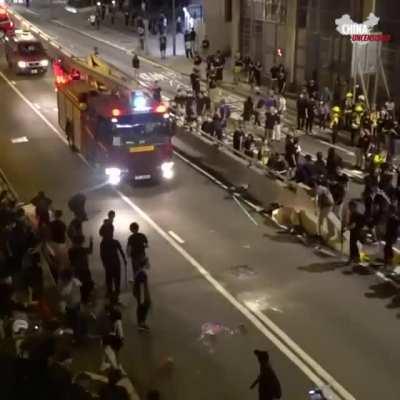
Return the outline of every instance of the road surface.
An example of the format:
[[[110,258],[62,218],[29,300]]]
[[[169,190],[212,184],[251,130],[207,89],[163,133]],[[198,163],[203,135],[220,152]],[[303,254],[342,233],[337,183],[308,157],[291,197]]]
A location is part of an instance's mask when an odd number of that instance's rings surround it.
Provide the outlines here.
[[[225,192],[177,158],[177,179],[169,185],[132,188],[125,186],[118,192],[102,184],[102,176],[87,166],[79,156],[70,152],[58,135],[55,97],[50,75],[43,78],[16,76],[7,71],[3,58],[0,65],[1,75],[0,166],[22,198],[28,200],[40,189],[44,189],[59,207],[64,208],[70,194],[86,189],[90,221],[84,230],[96,238],[98,229],[109,208],[117,211],[116,236],[125,243],[129,223],[136,219],[151,241],[150,256],[152,261],[151,286],[154,303],[150,321],[152,332],[148,338],[136,333],[134,321],[134,304],[128,291],[122,299],[127,305],[124,315],[128,341],[124,348],[122,361],[141,389],[155,385],[160,386],[168,399],[202,399],[207,398],[246,399],[256,398],[256,393],[248,392],[248,385],[257,373],[257,365],[251,350],[258,348],[270,349],[273,363],[281,379],[286,399],[302,398],[311,384],[310,377],[327,378],[326,371],[332,376],[335,389],[346,394],[339,398],[373,400],[377,398],[398,399],[400,388],[397,372],[400,356],[397,346],[399,323],[393,289],[373,275],[360,275],[341,267],[332,258],[325,258],[278,232],[255,215],[256,226]],[[224,333],[219,333],[212,350],[199,337],[208,324],[218,323],[230,329]],[[98,241],[91,265],[101,292],[104,278],[98,255]],[[173,357],[175,366],[170,377],[158,373],[158,367],[167,356]],[[294,342],[319,364],[313,365],[289,343],[282,333],[286,333]],[[92,47],[88,39],[75,38],[75,46]],[[14,144],[11,139],[27,137],[27,142]]]

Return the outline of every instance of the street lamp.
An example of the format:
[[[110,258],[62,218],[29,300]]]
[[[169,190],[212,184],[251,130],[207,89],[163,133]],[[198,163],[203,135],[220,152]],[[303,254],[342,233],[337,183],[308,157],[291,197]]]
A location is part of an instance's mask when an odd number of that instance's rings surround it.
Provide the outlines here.
[[[173,56],[176,56],[176,0],[172,0],[172,30],[173,38],[172,36],[173,44]]]

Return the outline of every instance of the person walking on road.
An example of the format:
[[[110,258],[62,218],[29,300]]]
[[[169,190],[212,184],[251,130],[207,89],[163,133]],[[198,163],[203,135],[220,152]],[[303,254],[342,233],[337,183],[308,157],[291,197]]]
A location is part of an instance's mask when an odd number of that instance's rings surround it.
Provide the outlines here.
[[[127,265],[127,261],[119,240],[114,239],[112,235],[104,237],[100,245],[100,254],[104,269],[105,269],[105,276],[107,292],[107,296],[114,302],[118,303],[119,299],[120,288],[121,278],[121,265],[119,256],[121,256],[125,266]]]
[[[166,59],[166,54],[167,42],[167,38],[164,34],[160,36],[159,41],[159,45],[160,49],[161,59]]]
[[[108,218],[104,220],[102,225],[99,230],[99,236],[102,238],[113,236],[114,232],[114,226],[113,224],[115,217],[116,214],[114,210],[110,210],[107,215]]]
[[[187,29],[184,34],[184,38],[185,52],[186,58],[193,58],[192,46],[191,41],[191,36],[189,31]]]
[[[127,254],[131,259],[133,275],[134,279],[136,275],[148,262],[146,254],[146,250],[148,247],[148,241],[147,237],[143,233],[139,232],[139,227],[138,223],[134,222],[130,224],[130,228],[131,234],[128,239],[127,244]]]
[[[145,41],[145,28],[143,23],[139,24],[138,23],[137,30],[139,38],[140,47],[141,51],[144,51],[145,45],[144,47]]]
[[[149,328],[146,324],[147,315],[151,305],[150,291],[148,285],[148,277],[146,272],[144,269],[140,269],[138,273],[136,274],[133,287],[133,295],[137,302],[137,311],[136,309],[138,329],[142,331],[149,331]]]
[[[88,247],[83,246],[85,239],[83,235],[75,238],[72,247],[68,250],[69,261],[75,276],[82,284],[80,288],[81,294],[81,300],[84,305],[89,302],[90,296],[94,287],[94,284],[89,267],[89,257],[93,252],[93,240],[94,239],[90,238]]]
[[[254,353],[258,360],[260,369],[259,374],[257,378],[250,387],[251,390],[258,385],[259,400],[274,400],[281,399],[282,395],[282,391],[280,382],[269,361],[269,355],[267,351],[255,350]]]
[[[349,256],[348,265],[360,263],[360,254],[358,246],[358,243],[361,239],[361,235],[362,229],[364,225],[364,217],[358,210],[357,202],[353,200],[349,202],[348,209],[349,212],[348,217],[348,224],[347,226],[350,232],[349,245]]]
[[[190,42],[193,55],[196,49],[196,37],[197,35],[195,30],[192,26],[192,28],[190,32]]]
[[[297,130],[303,130],[305,126],[306,117],[307,101],[307,100],[304,94],[300,94],[298,99],[297,100]]]
[[[140,68],[140,61],[138,56],[134,51],[132,58],[132,67],[134,70],[134,77],[137,78],[138,72]]]
[[[153,96],[153,100],[159,102],[163,101],[162,100],[161,90],[162,90],[160,86],[158,81],[155,81],[155,84],[152,90]]]
[[[77,193],[70,198],[68,202],[68,206],[72,213],[83,222],[88,220],[87,215],[85,208],[86,200],[86,196],[82,193]]]

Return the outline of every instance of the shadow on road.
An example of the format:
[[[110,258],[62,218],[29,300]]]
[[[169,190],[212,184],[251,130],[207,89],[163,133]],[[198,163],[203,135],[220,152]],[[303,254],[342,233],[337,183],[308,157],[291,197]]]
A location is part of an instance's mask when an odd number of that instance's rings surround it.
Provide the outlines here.
[[[339,261],[333,261],[329,262],[321,262],[310,264],[306,266],[302,266],[298,267],[298,270],[313,273],[321,273],[326,272],[333,271],[344,266],[343,262]]]

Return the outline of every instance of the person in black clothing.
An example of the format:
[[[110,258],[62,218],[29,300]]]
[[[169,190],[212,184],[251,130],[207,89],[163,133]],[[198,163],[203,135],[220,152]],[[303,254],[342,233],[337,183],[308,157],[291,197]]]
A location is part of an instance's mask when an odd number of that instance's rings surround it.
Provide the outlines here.
[[[259,400],[272,400],[281,399],[282,393],[281,385],[278,378],[269,361],[269,355],[267,351],[254,350],[254,353],[258,360],[260,368],[259,374],[257,378],[250,387],[251,390],[256,386],[258,386]]]
[[[136,78],[137,74],[137,73],[140,68],[140,60],[137,54],[135,53],[133,53],[132,62],[132,67],[134,70],[134,75]]]
[[[362,229],[364,225],[364,216],[358,211],[357,207],[357,203],[354,201],[349,201],[349,209],[348,228],[350,232],[349,249],[349,259],[348,264],[356,264],[360,262],[360,255],[358,245],[358,241],[360,241]]]
[[[87,221],[87,214],[85,208],[86,201],[86,197],[83,193],[78,193],[71,197],[68,202],[68,206],[72,213],[78,218],[82,221]]]
[[[130,227],[131,234],[128,239],[127,244],[127,255],[131,258],[133,275],[135,277],[139,270],[143,268],[147,262],[146,250],[148,247],[148,239],[143,233],[139,232],[139,226],[136,222],[130,223]]]
[[[252,116],[253,114],[254,116],[254,105],[251,96],[248,96],[244,103],[243,108],[243,119],[245,123],[249,122]]]
[[[310,98],[307,102],[306,107],[306,125],[305,123],[306,134],[312,134],[312,132],[313,124],[316,112],[316,106],[314,98]]]
[[[333,212],[334,212],[340,221],[342,218],[342,209],[343,205],[347,192],[349,183],[349,179],[347,175],[343,172],[341,168],[337,168],[336,174],[330,178],[329,183],[329,189],[331,192],[334,202]]]
[[[218,82],[222,81],[223,79],[223,73],[225,62],[225,60],[221,52],[218,50],[214,58],[213,63],[216,70],[216,78]]]
[[[204,55],[207,55],[208,51],[210,47],[210,42],[207,36],[206,35],[202,41],[202,50]]]
[[[245,135],[241,124],[240,124],[233,134],[233,148],[237,151],[241,151],[242,147],[242,145]]]
[[[137,317],[138,329],[141,330],[147,331],[150,329],[146,324],[147,315],[151,305],[151,301],[149,289],[148,284],[148,279],[146,271],[144,269],[140,269],[136,275],[133,287],[133,294],[137,302]]]
[[[190,78],[192,89],[196,97],[197,97],[200,91],[200,81],[199,72],[197,68],[194,68],[191,74],[190,73]]]
[[[67,229],[67,235],[71,242],[74,243],[75,239],[78,237],[83,236],[82,220],[76,217],[74,217],[71,221]]]
[[[193,64],[197,67],[199,67],[201,65],[202,61],[202,59],[198,52],[195,52],[194,55]]]
[[[110,210],[107,215],[108,218],[104,220],[102,225],[99,230],[99,234],[102,238],[107,237],[113,236],[114,232],[114,226],[113,224],[115,217],[116,214],[114,210]]]
[[[161,58],[164,59],[166,58],[167,39],[167,38],[164,34],[162,35],[161,35],[159,39],[159,43]]]
[[[60,351],[56,356],[55,362],[50,365],[48,369],[48,379],[49,383],[48,388],[48,399],[70,400],[70,394],[72,383],[72,374],[70,370],[70,366],[72,361],[72,357],[69,351]]]
[[[161,88],[158,81],[155,81],[155,85],[152,90],[153,94],[153,100],[159,102],[163,101],[162,100],[161,92]]]
[[[192,45],[191,40],[191,36],[189,31],[187,29],[184,34],[184,41],[186,58],[193,58]]]
[[[85,240],[84,236],[79,236],[75,238],[72,246],[68,252],[69,260],[75,276],[82,284],[80,288],[81,294],[81,300],[83,304],[87,304],[90,298],[91,293],[94,287],[94,284],[89,267],[89,255],[91,255],[93,251],[93,240],[94,239],[90,238],[88,247],[83,246]]]
[[[45,225],[49,224],[50,220],[50,207],[52,203],[52,200],[47,197],[43,191],[39,191],[37,195],[31,200],[31,202],[35,207],[35,211],[38,221],[39,227],[43,225]]]
[[[125,265],[127,264],[126,258],[119,241],[115,239],[111,236],[107,237],[104,237],[100,244],[100,254],[104,269],[105,269],[105,275],[107,291],[107,296],[114,300],[116,302],[118,302],[119,293],[120,293],[121,269],[121,265],[119,255],[121,256]]]
[[[317,152],[316,157],[316,159],[314,163],[315,171],[317,177],[325,177],[326,175],[327,174],[325,161],[324,161],[322,152]]]
[[[271,82],[271,88],[272,90],[276,90],[277,86],[279,70],[279,67],[275,64],[270,68]]]
[[[297,129],[299,130],[303,130],[305,126],[306,117],[307,101],[306,96],[305,98],[304,94],[300,94],[298,99],[297,100]]]
[[[61,217],[62,219],[63,214],[61,210],[56,210],[54,214],[55,218],[51,223],[50,221],[50,226],[51,240],[56,243],[59,244],[65,244],[66,242],[66,228],[67,230],[66,224],[62,221]]]
[[[384,252],[384,264],[385,268],[391,266],[393,259],[394,255],[393,251],[393,247],[396,242],[398,237],[398,233],[400,225],[400,221],[398,216],[396,212],[396,209],[392,204],[389,209],[389,215],[387,220],[385,236],[384,241],[385,241]]]
[[[127,391],[124,387],[118,385],[118,383],[122,378],[122,372],[118,369],[110,369],[108,372],[108,383],[101,388],[99,395],[99,400],[129,400],[129,395]]]
[[[343,161],[341,157],[336,154],[335,149],[336,148],[330,147],[328,150],[327,160],[326,164],[327,174],[329,176],[334,176],[336,173],[338,167],[343,168]]]

